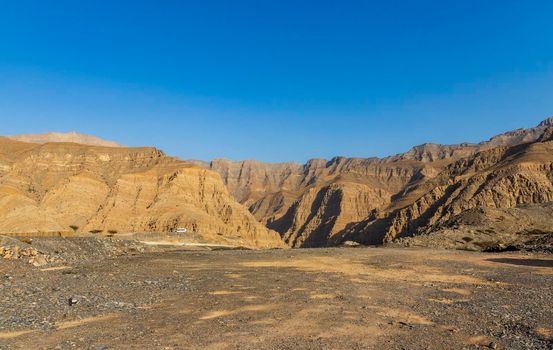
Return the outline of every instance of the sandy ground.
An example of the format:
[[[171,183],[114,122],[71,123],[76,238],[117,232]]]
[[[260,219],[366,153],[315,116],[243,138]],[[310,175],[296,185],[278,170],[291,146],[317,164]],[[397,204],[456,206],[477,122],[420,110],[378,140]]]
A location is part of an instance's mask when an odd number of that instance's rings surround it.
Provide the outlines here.
[[[488,254],[454,251],[377,248],[337,248],[323,249],[257,251],[165,252],[134,255],[46,268],[36,268],[16,262],[0,262],[0,349],[427,349],[495,348],[500,349],[553,349],[553,256],[523,253]],[[69,305],[68,298],[74,298],[75,305]]]

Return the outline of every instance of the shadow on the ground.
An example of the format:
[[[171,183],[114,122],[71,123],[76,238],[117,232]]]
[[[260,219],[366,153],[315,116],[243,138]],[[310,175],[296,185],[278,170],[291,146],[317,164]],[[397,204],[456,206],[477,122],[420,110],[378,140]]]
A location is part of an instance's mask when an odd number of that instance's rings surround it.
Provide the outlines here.
[[[491,259],[486,259],[489,261],[500,263],[510,264],[515,265],[529,266],[542,267],[553,267],[553,260],[545,259],[528,259],[506,258],[493,258]]]

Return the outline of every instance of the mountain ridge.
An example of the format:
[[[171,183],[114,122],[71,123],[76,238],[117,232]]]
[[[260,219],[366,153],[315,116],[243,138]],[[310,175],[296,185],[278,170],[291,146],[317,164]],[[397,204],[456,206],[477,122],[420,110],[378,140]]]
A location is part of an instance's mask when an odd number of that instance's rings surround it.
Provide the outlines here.
[[[338,244],[345,236],[354,237],[351,233],[345,234],[354,224],[365,220],[410,204],[417,199],[425,184],[443,171],[451,164],[461,159],[473,157],[480,153],[500,147],[509,147],[538,141],[553,123],[553,118],[548,118],[535,127],[506,132],[476,144],[466,143],[454,145],[440,145],[428,143],[413,147],[407,152],[383,158],[358,158],[336,157],[329,160],[311,159],[304,164],[290,163],[265,163],[254,161],[243,161],[215,160],[209,163],[209,168],[220,173],[230,191],[238,201],[246,205],[256,218],[272,229],[278,231],[290,246],[321,246]],[[368,240],[372,243],[383,243],[383,238],[380,242]]]
[[[0,142],[0,232],[13,234],[22,233],[61,232],[74,230],[79,233],[98,232],[165,232],[184,226],[207,241],[256,248],[284,247],[279,236],[262,225],[241,205],[232,198],[217,173],[166,155],[154,147],[111,147],[83,145],[74,143],[58,143],[32,144],[1,137]]]
[[[369,244],[380,244],[420,234],[424,234],[436,229],[464,211],[477,207],[508,208],[523,204],[539,204],[553,200],[553,175],[549,170],[553,160],[553,117],[546,119],[533,128],[519,129],[499,134],[479,143],[464,143],[449,145],[427,143],[415,146],[406,152],[382,158],[364,158],[334,157],[330,159],[310,159],[304,164],[293,162],[267,163],[255,160],[234,161],[218,158],[208,162],[192,160],[184,161],[165,156],[162,151],[142,147],[145,152],[161,152],[155,157],[162,157],[216,174],[230,196],[245,207],[257,221],[271,232],[276,231],[287,245],[294,247],[315,247],[336,245],[348,239]],[[20,148],[24,151],[29,148],[29,143],[3,145],[12,149]],[[41,147],[69,147],[61,143],[47,143]],[[9,166],[0,162],[0,176]],[[143,162],[138,158],[129,157],[129,162]],[[10,152],[0,153],[0,160],[5,159]],[[127,152],[133,149],[118,147]]]
[[[51,142],[62,143],[67,142],[93,146],[116,147],[124,147],[124,146],[116,142],[103,139],[95,136],[71,131],[73,132],[52,132],[33,134],[23,134],[8,136],[7,137],[13,140],[25,142],[42,144]]]

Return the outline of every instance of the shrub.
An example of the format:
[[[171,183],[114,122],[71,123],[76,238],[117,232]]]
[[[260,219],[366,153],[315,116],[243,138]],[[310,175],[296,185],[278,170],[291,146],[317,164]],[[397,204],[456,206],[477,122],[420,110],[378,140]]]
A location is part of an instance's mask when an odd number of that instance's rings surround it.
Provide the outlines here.
[[[102,232],[104,231],[99,229],[96,229],[88,231],[93,234],[97,234]]]
[[[75,232],[80,228],[76,225],[70,225],[69,227]]]

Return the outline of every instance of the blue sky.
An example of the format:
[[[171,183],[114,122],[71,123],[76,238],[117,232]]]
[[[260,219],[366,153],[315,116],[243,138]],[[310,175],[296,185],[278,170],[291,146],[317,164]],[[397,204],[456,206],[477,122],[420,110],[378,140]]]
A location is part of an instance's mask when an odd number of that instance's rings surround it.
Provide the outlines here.
[[[207,160],[217,157],[271,161],[300,161],[337,156],[383,156],[405,151],[414,145],[426,142],[444,143],[477,142],[504,131],[533,126],[553,113],[553,1],[424,1],[304,1],[300,0],[202,1],[0,1],[0,135],[52,131],[78,131],[112,139],[128,145],[154,145],[175,156]]]

